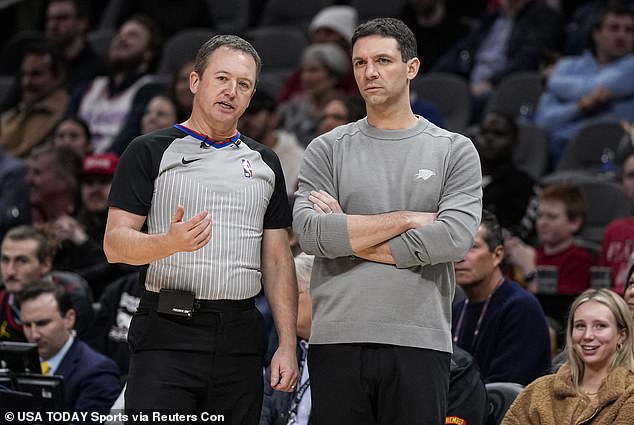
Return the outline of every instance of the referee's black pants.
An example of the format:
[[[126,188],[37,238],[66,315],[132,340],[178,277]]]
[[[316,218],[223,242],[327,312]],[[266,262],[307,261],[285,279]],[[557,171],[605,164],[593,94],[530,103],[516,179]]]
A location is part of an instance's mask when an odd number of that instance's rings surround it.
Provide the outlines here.
[[[131,350],[130,366],[125,397],[125,410],[129,414],[140,411],[184,412],[197,413],[204,411],[230,412],[231,424],[258,425],[263,391],[263,356],[266,350],[266,337],[262,315],[255,307],[253,299],[241,300],[202,301],[192,317],[182,317],[156,313],[157,294],[145,292],[131,323],[128,338]]]
[[[445,423],[450,371],[450,353],[425,349],[381,344],[312,344],[309,349],[308,358],[312,403],[311,418],[312,425],[440,425]]]

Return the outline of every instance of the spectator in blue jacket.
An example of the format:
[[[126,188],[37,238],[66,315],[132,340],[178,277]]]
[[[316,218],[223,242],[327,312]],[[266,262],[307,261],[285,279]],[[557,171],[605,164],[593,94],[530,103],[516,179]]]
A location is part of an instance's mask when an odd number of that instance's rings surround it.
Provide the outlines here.
[[[546,89],[541,98],[536,111],[536,123],[547,131],[549,136],[549,150],[552,164],[556,165],[571,137],[583,126],[592,122],[610,120],[619,120],[634,121],[634,47],[634,15],[631,10],[617,3],[606,7],[600,14],[592,31],[593,48],[579,56],[564,57],[556,65],[548,81]]]

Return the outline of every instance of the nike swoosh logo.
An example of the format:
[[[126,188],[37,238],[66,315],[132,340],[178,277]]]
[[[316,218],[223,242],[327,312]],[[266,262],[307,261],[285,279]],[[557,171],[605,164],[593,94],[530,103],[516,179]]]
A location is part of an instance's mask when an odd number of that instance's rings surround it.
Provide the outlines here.
[[[183,157],[181,162],[182,162],[183,165],[186,165],[192,163],[201,159],[203,158],[197,158],[189,160],[187,160]]]

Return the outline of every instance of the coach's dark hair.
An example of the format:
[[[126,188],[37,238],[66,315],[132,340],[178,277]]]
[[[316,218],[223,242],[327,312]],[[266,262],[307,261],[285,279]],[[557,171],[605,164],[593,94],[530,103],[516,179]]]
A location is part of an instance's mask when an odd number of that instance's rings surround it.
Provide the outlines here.
[[[401,53],[402,61],[406,62],[415,57],[417,53],[417,45],[415,36],[408,26],[398,19],[392,18],[376,18],[360,25],[355,29],[351,42],[352,48],[359,38],[376,35],[393,38],[397,41],[398,47]]]
[[[244,52],[252,56],[256,65],[256,80],[258,79],[262,65],[261,58],[253,46],[249,42],[238,36],[234,35],[216,35],[211,38],[201,46],[197,53],[194,66],[194,70],[201,78],[208,63],[209,58],[215,50],[221,47],[226,47]]]
[[[64,288],[49,281],[40,281],[26,287],[19,296],[19,302],[22,304],[27,301],[35,299],[44,294],[52,294],[54,297],[58,305],[58,310],[63,318],[69,310],[73,308],[73,306],[69,295]]]

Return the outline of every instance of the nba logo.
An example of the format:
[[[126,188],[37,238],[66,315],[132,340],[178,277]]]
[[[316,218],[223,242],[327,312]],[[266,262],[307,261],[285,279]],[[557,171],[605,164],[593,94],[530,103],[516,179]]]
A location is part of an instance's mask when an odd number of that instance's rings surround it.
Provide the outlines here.
[[[249,160],[245,159],[242,159],[241,161],[242,163],[243,173],[245,177],[251,178],[253,175],[253,171]]]

